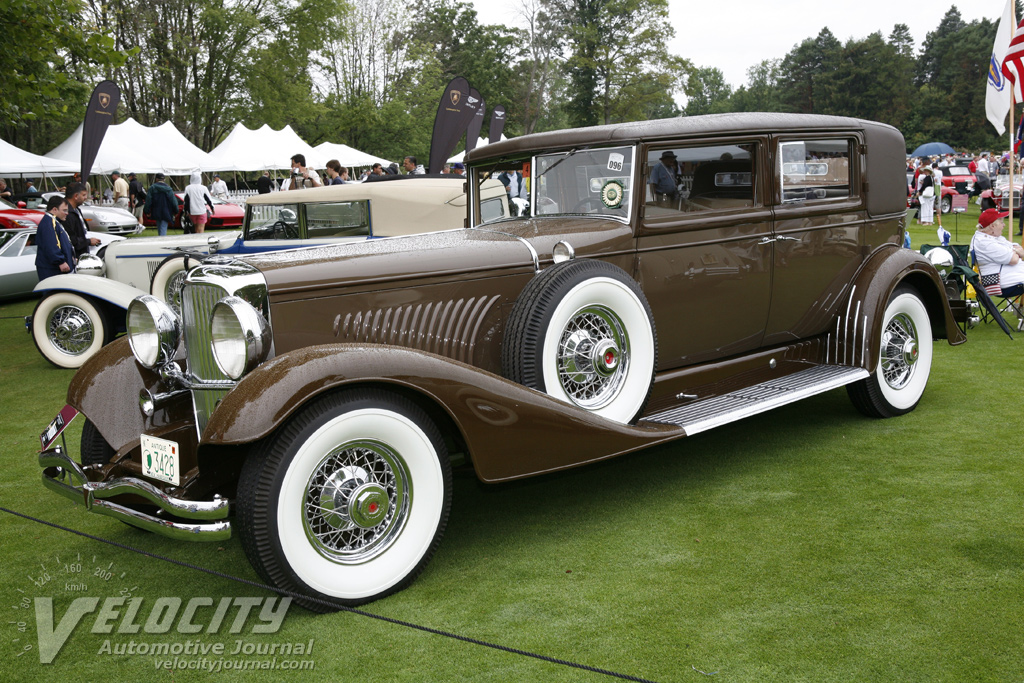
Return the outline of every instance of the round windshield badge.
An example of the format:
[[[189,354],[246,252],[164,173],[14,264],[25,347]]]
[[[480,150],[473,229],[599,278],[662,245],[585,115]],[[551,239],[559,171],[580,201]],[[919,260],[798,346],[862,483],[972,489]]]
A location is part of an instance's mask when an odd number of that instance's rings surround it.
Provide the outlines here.
[[[623,187],[621,183],[615,180],[607,182],[602,188],[601,193],[601,199],[605,206],[609,208],[617,208],[621,205],[623,198]]]

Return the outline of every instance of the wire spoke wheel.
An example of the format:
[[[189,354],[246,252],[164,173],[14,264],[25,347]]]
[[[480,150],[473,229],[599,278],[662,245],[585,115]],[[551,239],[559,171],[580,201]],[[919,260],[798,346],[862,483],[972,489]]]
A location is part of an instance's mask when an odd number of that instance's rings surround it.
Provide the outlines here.
[[[893,317],[888,323],[882,336],[881,355],[880,361],[885,382],[890,387],[897,390],[905,387],[911,380],[919,354],[919,346],[917,329],[909,315],[902,313]]]
[[[581,407],[592,410],[600,408],[612,401],[618,393],[628,372],[629,364],[628,338],[622,320],[610,309],[604,306],[596,305],[586,307],[574,314],[565,327],[558,345],[558,374],[561,387],[572,402]]]
[[[344,445],[331,452],[320,464],[310,477],[303,509],[305,527],[309,539],[325,557],[341,563],[361,563],[386,550],[402,531],[410,513],[411,493],[408,469],[401,457],[380,441],[363,441]]]
[[[88,315],[82,308],[74,305],[65,305],[56,308],[48,315],[46,322],[47,332],[52,344],[60,351],[69,355],[78,355],[84,352],[93,344],[95,337],[95,331]]]

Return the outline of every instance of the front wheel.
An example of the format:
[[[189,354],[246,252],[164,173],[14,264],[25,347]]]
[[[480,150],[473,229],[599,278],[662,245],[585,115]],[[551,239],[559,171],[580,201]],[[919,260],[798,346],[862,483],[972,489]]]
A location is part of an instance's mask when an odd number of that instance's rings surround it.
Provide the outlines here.
[[[261,576],[275,586],[344,605],[359,605],[405,588],[422,571],[439,544],[450,511],[451,475],[447,452],[437,428],[422,409],[408,399],[385,391],[364,389],[330,394],[318,399],[298,413],[245,461],[238,487],[238,517],[240,534],[247,557]],[[331,611],[331,607],[315,600],[297,602],[314,611]]]
[[[90,298],[70,292],[56,292],[46,296],[39,301],[33,314],[31,328],[34,343],[44,358],[57,367],[69,369],[79,368],[112,338],[110,327],[99,305]]]
[[[941,198],[940,207],[941,205],[941,212],[944,214],[950,213],[952,209],[952,199],[950,195],[946,195]]]
[[[875,372],[863,380],[847,385],[848,393],[856,408],[869,417],[888,418],[908,413],[916,407],[924,391],[929,377],[933,351],[932,331],[928,313],[916,290],[906,285],[900,285],[894,291],[884,312],[880,343],[880,356]]]
[[[154,272],[151,282],[150,293],[160,299],[168,303],[174,311],[180,313],[181,287],[189,270],[199,264],[200,260],[193,255],[176,254],[167,257],[159,264]]]

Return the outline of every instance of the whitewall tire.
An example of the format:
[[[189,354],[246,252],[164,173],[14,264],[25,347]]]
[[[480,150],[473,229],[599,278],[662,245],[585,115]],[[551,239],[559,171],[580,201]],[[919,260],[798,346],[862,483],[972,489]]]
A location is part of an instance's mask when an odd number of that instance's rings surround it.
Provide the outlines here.
[[[57,367],[71,369],[79,368],[111,339],[110,326],[100,305],[88,297],[69,292],[56,292],[45,296],[38,303],[33,313],[31,329],[34,343],[44,358]]]

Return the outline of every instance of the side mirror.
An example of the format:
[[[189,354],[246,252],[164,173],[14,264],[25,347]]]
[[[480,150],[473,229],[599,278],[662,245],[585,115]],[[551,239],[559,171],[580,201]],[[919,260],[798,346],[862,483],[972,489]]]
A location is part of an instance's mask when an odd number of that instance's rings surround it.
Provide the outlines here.
[[[26,202],[20,199],[17,203],[17,207],[21,209],[25,209],[27,206]]]

